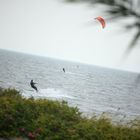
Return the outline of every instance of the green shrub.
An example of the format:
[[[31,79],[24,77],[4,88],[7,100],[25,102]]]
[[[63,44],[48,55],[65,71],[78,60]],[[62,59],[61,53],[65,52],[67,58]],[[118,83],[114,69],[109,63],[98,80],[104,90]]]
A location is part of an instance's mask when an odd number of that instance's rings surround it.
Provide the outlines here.
[[[140,126],[137,122],[133,127],[122,125],[113,125],[110,120],[102,116],[98,120],[96,117],[89,119],[81,116],[81,114],[78,109],[79,108],[73,107],[69,107],[65,101],[60,102],[58,101],[53,101],[45,99],[39,99],[29,98],[27,99],[21,96],[20,92],[14,89],[0,89],[0,138],[22,137],[25,138],[39,140],[140,140]]]

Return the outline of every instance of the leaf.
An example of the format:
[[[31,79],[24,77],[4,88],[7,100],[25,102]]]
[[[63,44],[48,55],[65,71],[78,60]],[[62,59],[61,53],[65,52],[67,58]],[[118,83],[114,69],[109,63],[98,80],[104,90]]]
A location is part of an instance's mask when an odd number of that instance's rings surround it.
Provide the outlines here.
[[[134,47],[140,37],[140,29],[135,35],[132,41],[131,40],[131,44],[130,44],[128,49],[130,49]]]

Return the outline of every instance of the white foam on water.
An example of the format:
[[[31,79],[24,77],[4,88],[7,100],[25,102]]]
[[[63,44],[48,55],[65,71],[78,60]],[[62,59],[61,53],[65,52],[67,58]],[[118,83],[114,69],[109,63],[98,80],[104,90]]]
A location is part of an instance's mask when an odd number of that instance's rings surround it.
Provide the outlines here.
[[[38,92],[34,91],[25,91],[21,94],[26,97],[31,97],[32,96],[36,98],[52,98],[55,99],[53,98],[57,99],[61,99],[70,98],[71,99],[75,97],[70,96],[63,91],[63,90],[52,88],[49,88],[45,89],[40,89]]]

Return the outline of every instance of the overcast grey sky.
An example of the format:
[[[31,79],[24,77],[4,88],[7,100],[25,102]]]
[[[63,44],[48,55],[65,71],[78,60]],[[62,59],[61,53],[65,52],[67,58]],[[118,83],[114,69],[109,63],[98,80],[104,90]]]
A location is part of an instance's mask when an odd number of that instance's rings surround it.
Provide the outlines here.
[[[107,67],[120,69],[132,71],[140,72],[140,55],[139,57],[140,50],[137,46],[125,61],[121,59],[125,50],[130,42],[133,32],[124,33],[121,24],[123,23],[111,23],[107,21],[105,29],[102,29],[100,24],[93,19],[99,15],[108,18],[104,15],[100,9],[96,8],[91,8],[84,4],[72,4],[64,3],[60,0],[0,0],[0,48],[5,49],[34,54],[58,58],[66,60],[70,60],[80,62],[102,66]]]

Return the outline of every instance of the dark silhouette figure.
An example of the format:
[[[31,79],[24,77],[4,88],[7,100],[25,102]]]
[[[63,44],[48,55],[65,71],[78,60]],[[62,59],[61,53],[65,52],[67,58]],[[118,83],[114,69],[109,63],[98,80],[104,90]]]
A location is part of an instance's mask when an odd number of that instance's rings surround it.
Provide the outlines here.
[[[38,83],[34,83],[32,79],[30,83],[30,84],[32,88],[36,90],[37,93],[38,91],[38,90],[36,86],[34,85]]]
[[[65,68],[63,68],[63,72],[65,72]]]

